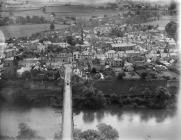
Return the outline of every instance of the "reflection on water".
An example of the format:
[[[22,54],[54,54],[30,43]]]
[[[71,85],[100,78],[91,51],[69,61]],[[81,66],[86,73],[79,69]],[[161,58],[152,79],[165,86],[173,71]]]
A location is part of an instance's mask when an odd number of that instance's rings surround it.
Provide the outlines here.
[[[28,125],[32,130],[35,130],[38,136],[44,137],[50,139],[48,138],[53,138],[56,131],[61,129],[61,114],[59,111],[58,113],[54,110],[50,108],[42,108],[32,109],[24,111],[25,110],[19,110],[12,108],[5,108],[1,110],[0,115],[0,127],[1,135],[6,136],[11,136],[15,137],[18,136],[19,129],[19,125],[22,123],[24,123]]]
[[[110,125],[114,128],[119,132],[120,140],[143,140],[147,139],[156,140],[172,140],[176,139],[176,126],[177,124],[175,111],[171,110],[164,111],[156,110],[126,110],[112,109],[110,110],[103,110],[95,112],[91,111],[77,112],[74,113],[74,128],[85,130],[90,129],[96,129],[96,126],[100,123],[104,123]],[[57,110],[49,108],[35,108],[28,110],[22,110],[11,108],[3,108],[0,113],[0,127],[1,135],[17,137],[20,131],[19,127],[22,123],[27,125],[29,130],[33,130],[33,132],[36,132],[36,136],[44,137],[48,140],[53,139],[56,133],[61,131],[61,119],[62,121],[61,114],[61,110]]]

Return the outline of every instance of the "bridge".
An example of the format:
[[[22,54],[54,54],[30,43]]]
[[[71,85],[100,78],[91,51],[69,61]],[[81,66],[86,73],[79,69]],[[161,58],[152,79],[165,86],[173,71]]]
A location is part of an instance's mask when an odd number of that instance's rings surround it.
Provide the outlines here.
[[[70,83],[71,79],[72,71],[71,65],[70,64],[66,64],[65,67],[65,78],[64,93],[63,110],[63,114],[62,123],[63,121],[62,130],[62,140],[73,140],[73,122],[72,105],[72,91]]]

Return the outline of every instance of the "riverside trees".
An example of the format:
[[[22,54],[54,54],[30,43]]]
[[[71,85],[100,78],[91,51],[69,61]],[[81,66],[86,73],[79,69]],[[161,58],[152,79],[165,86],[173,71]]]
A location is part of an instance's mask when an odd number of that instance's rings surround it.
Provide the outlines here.
[[[85,131],[83,131],[79,129],[74,129],[73,136],[74,140],[117,140],[119,138],[118,131],[116,129],[112,128],[112,126],[102,123],[102,124],[97,125],[97,129],[99,130],[95,130],[89,129]],[[55,140],[61,140],[62,135],[61,131],[60,133],[56,133],[54,139]]]

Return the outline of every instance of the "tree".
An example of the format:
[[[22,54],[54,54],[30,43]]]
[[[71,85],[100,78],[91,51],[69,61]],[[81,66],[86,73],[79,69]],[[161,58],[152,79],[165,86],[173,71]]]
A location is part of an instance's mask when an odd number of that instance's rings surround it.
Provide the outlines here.
[[[119,28],[115,27],[117,28],[112,28],[111,32],[110,33],[111,35],[119,37],[123,37],[124,34]]]
[[[50,30],[54,30],[55,28],[55,26],[53,22],[50,24]]]
[[[46,13],[46,7],[43,7],[42,9],[43,13]]]
[[[30,16],[26,16],[26,20],[29,24],[31,21],[31,20]]]
[[[167,107],[169,99],[171,96],[171,94],[170,94],[168,89],[164,87],[158,87],[153,95],[153,96],[150,102],[149,101],[149,106],[152,108],[156,108],[161,109]]]
[[[97,125],[97,127],[100,133],[103,138],[103,139],[110,140],[116,140],[119,136],[119,135],[116,129],[112,128],[112,126],[101,123],[102,124]]]
[[[142,72],[144,73],[141,73],[141,79],[146,79],[146,78],[148,74],[146,72]]]
[[[75,46],[75,41],[73,37],[71,36],[67,36],[66,38],[67,44],[68,42],[71,46]]]
[[[177,24],[173,21],[169,22],[165,27],[165,30],[169,37],[173,38],[175,41],[177,38]]]
[[[39,136],[38,137],[36,131],[32,129],[28,126],[26,126],[28,125],[24,123],[20,123],[19,126],[19,130],[17,138],[19,140],[35,140],[33,139],[43,140],[43,138]]]
[[[156,97],[162,102],[163,102],[168,99],[169,99],[170,95],[171,96],[168,89],[164,87],[158,87],[156,90]]]
[[[81,131],[80,129],[74,129],[73,134],[73,139],[76,140],[115,140],[119,137],[118,133],[116,129],[112,128],[112,126],[108,125],[102,123],[102,124],[97,125],[98,130],[95,130],[89,129],[85,131]],[[61,140],[62,136],[62,132],[59,132],[55,134],[54,139],[55,140]]]
[[[80,108],[93,109],[98,109],[104,107],[106,103],[106,100],[103,93],[102,92],[102,91],[96,89],[93,85],[93,83],[87,82],[89,83],[85,83],[81,86],[79,86],[73,87],[73,90],[79,90],[77,89],[79,87],[79,89],[80,97],[81,97],[78,103],[77,104]]]
[[[91,73],[95,74],[96,72],[97,74],[96,68],[92,68]]]
[[[100,135],[98,131],[94,130],[87,130],[83,132],[80,134],[80,140],[103,140]]]
[[[146,98],[152,95],[152,93],[150,89],[149,88],[145,88],[142,92],[142,93],[144,96],[144,98]]]
[[[169,5],[168,10],[172,11],[177,9],[177,3],[175,2],[171,2],[170,7]]]

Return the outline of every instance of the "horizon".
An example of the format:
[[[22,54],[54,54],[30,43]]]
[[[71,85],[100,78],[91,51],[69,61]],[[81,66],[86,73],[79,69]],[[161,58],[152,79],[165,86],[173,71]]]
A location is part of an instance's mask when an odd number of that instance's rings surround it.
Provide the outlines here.
[[[59,3],[64,3],[79,4],[89,4],[87,5],[91,4],[95,5],[96,4],[113,3],[115,3],[119,1],[127,1],[125,0],[38,0],[40,1],[34,0],[7,0],[8,3],[15,2],[27,2],[25,1],[40,3],[54,3],[52,2]],[[138,2],[147,2],[161,4],[168,4],[174,1],[177,2],[179,1],[177,0],[131,0],[129,1]]]

